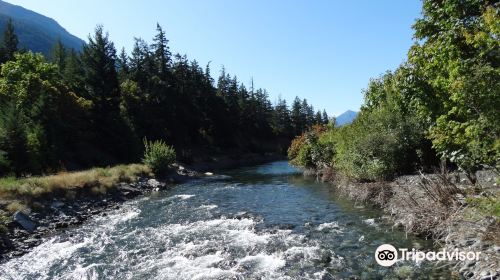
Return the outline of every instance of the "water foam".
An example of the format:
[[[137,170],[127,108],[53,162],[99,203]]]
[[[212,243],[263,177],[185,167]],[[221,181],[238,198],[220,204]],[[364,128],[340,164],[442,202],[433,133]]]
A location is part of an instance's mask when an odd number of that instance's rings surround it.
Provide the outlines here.
[[[178,198],[182,200],[185,200],[195,196],[196,195],[183,194],[179,194],[181,195],[175,195],[172,197],[177,198]]]

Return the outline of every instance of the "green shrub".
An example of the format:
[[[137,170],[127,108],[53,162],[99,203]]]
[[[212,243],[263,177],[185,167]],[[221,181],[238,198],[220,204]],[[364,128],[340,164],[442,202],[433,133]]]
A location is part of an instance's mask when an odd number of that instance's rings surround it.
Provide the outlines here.
[[[413,172],[423,160],[420,158],[426,146],[430,145],[429,141],[425,139],[425,131],[411,115],[406,115],[399,111],[382,106],[370,111],[362,111],[354,123],[337,129],[332,136],[335,147],[335,154],[333,160],[333,167],[341,174],[352,179],[364,181],[385,180],[400,174],[405,174]]]
[[[292,141],[290,147],[289,147],[287,152],[288,158],[292,163],[292,165],[294,160],[298,155],[303,146],[307,144],[306,141],[305,135],[303,134],[296,137]]]
[[[144,164],[148,165],[155,174],[160,174],[164,173],[168,170],[169,166],[175,162],[176,156],[175,151],[173,147],[168,145],[162,140],[150,141],[144,138],[144,147],[145,149],[143,161]]]
[[[314,168],[319,169],[330,165],[332,160],[334,147],[330,142],[328,137],[322,137],[325,133],[325,127],[320,125],[315,125],[310,130],[295,138],[288,150],[288,157],[293,165],[306,168]]]

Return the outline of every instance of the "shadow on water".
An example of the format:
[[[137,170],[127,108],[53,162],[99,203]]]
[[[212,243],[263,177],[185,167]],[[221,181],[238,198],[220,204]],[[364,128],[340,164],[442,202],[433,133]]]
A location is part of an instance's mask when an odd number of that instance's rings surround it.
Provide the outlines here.
[[[45,279],[49,278],[74,279],[107,279],[111,278],[128,279],[341,279],[353,277],[357,279],[409,279],[450,278],[449,271],[427,264],[399,263],[390,268],[380,267],[374,260],[374,251],[381,244],[388,243],[399,247],[431,249],[431,243],[405,234],[383,223],[380,218],[383,213],[368,205],[359,205],[337,195],[332,187],[303,177],[298,170],[281,161],[254,167],[237,169],[226,172],[227,177],[193,181],[125,204],[121,209],[108,213],[66,233],[46,240],[30,253],[0,266],[0,278],[13,279]]]

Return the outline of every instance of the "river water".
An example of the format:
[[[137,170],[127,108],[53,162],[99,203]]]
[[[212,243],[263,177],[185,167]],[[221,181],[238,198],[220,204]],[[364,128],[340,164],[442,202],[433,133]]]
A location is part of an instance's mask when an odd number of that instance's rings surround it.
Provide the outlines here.
[[[0,279],[425,279],[434,278],[449,279],[450,275],[447,269],[428,264],[399,263],[390,268],[381,267],[374,260],[374,251],[380,244],[389,243],[397,247],[418,248],[430,248],[431,244],[418,238],[410,237],[382,222],[380,212],[373,208],[339,198],[332,187],[304,177],[284,160],[259,166],[228,171],[225,176],[193,181],[125,203],[120,209],[114,210],[58,235],[47,239],[28,254],[0,265]]]

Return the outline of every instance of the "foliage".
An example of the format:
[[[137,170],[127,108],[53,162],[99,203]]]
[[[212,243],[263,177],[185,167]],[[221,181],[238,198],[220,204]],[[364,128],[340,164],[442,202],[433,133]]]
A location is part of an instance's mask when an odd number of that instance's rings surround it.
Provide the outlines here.
[[[113,164],[140,160],[143,148],[140,139],[167,139],[180,150],[188,150],[197,147],[217,152],[226,149],[247,152],[281,151],[294,136],[316,123],[324,123],[328,118],[326,112],[314,114],[314,108],[304,99],[296,98],[294,120],[285,101],[280,98],[275,106],[270,102],[267,90],[254,88],[253,81],[249,89],[223,70],[215,83],[208,64],[203,70],[195,60],[189,61],[186,56],[171,53],[165,31],[158,24],[152,45],[140,38],[136,38],[134,47],[130,55],[123,49],[118,56],[113,43],[101,26],[97,26],[81,53],[65,44],[66,40],[56,42],[48,61],[41,55],[25,51],[17,52],[17,37],[13,26],[9,21],[3,42],[0,78],[0,173],[5,174],[13,173],[17,176],[48,173],[61,169]]]
[[[304,134],[300,134],[302,135],[297,136],[293,139],[289,148],[288,149],[287,154],[292,163],[294,163],[294,160],[298,155],[303,146],[307,145],[306,141],[306,137]],[[301,166],[298,164],[297,164],[297,165]]]
[[[71,126],[77,126],[82,109],[85,105],[84,99],[78,97],[67,89],[61,81],[58,71],[55,65],[48,63],[40,54],[25,53],[15,54],[14,60],[6,62],[1,66],[0,79],[0,120],[0,129],[3,133],[0,137],[0,148],[7,153],[7,158],[11,163],[12,171],[18,174],[30,172],[40,172],[45,168],[54,164],[61,155],[67,152],[63,143],[72,141],[78,133],[71,132]]]
[[[306,167],[317,167],[323,165],[323,159],[314,159],[316,154],[334,155],[330,166],[343,175],[358,180],[375,180],[388,179],[399,174],[414,172],[418,169],[429,169],[436,166],[438,157],[449,160],[467,173],[471,181],[475,181],[474,172],[484,166],[499,168],[500,152],[500,43],[500,15],[498,3],[488,1],[424,0],[423,5],[423,15],[414,25],[416,42],[408,52],[408,60],[393,72],[388,72],[376,79],[371,79],[365,92],[365,101],[360,114],[353,124],[327,132],[319,136],[319,141],[315,138],[302,137],[293,142],[289,155],[293,163]],[[318,144],[325,138],[330,138],[329,144],[322,147]],[[292,114],[299,111],[292,105]]]
[[[308,168],[319,168],[330,167],[343,176],[356,180],[368,181],[389,179],[399,174],[408,173],[435,163],[433,153],[430,149],[430,143],[425,137],[426,131],[421,121],[407,107],[400,92],[405,76],[400,70],[394,73],[389,72],[377,79],[372,79],[365,93],[365,103],[358,117],[352,124],[336,128],[330,127],[307,133],[293,141],[289,153],[289,157],[294,164]]]
[[[324,137],[326,129],[326,126],[322,125],[314,125],[312,128],[294,139],[288,151],[288,157],[291,161],[291,163],[297,166],[307,168],[321,168],[330,166],[334,152],[332,143],[330,142],[328,137]]]
[[[173,147],[166,144],[163,140],[149,141],[144,137],[144,149],[145,147],[143,162],[150,167],[155,174],[160,174],[164,173],[169,169],[170,165],[174,163],[176,158],[175,151]]]
[[[496,197],[468,197],[467,199],[467,203],[471,206],[477,209],[483,213],[484,214],[493,216],[500,217],[500,200]]]
[[[500,158],[500,117],[498,108],[500,107],[500,31],[500,15],[498,3],[487,1],[468,1],[450,0],[444,1],[428,0],[423,3],[423,17],[414,24],[415,36],[419,41],[410,49],[408,60],[412,75],[418,78],[417,89],[407,96],[419,115],[428,120],[430,127],[429,136],[439,154],[455,163],[472,177],[475,171],[483,165],[496,166]]]
[[[413,128],[411,123],[404,123],[399,119],[400,115],[389,113],[387,108],[370,112],[362,112],[358,117],[353,124],[340,128],[334,136],[336,147],[336,153],[333,164],[336,170],[348,177],[359,180],[380,180],[389,179],[394,176],[401,173],[411,172],[413,165],[416,161],[416,141],[418,141],[418,136],[412,135]]]

